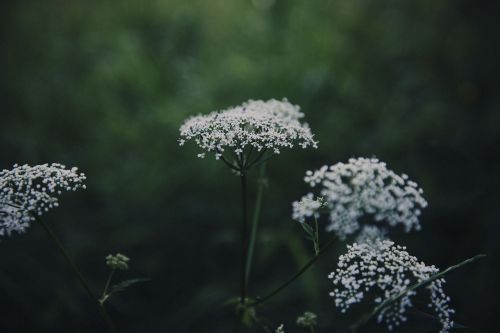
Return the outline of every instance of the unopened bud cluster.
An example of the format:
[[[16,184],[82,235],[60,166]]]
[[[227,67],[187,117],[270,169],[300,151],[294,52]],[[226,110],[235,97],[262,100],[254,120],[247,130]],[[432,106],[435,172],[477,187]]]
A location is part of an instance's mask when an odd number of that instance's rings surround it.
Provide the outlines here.
[[[129,268],[128,264],[130,260],[127,256],[126,256],[122,254],[118,253],[115,255],[111,255],[106,256],[106,265],[110,267],[111,269],[116,270],[126,270]]]
[[[307,311],[302,314],[304,315],[299,316],[296,321],[297,326],[305,328],[315,327],[317,324],[317,315],[314,313]]]

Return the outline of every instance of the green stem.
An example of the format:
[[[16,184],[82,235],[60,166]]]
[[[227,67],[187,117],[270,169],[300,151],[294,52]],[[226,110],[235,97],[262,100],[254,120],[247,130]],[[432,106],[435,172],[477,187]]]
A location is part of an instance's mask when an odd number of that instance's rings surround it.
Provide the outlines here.
[[[249,165],[249,169],[251,167],[255,167],[261,165],[265,163],[273,157],[271,156],[268,157],[264,159],[260,160],[254,162]]]
[[[255,209],[253,213],[250,237],[248,250],[246,262],[245,275],[246,282],[248,287],[249,276],[250,274],[253,257],[259,220],[262,203],[262,199],[265,186],[265,164],[263,164],[260,169],[260,173],[258,181],[258,186],[255,205]]]
[[[261,158],[264,156],[267,151],[267,149],[262,149],[255,159],[252,161],[247,163],[247,169],[248,169],[254,166],[259,162],[260,162]],[[267,159],[266,160],[267,162]]]
[[[239,171],[239,168],[238,168],[228,161],[221,155],[220,158],[228,167],[236,171]]]
[[[315,252],[316,256],[318,254],[320,250],[319,245],[319,230],[317,218],[318,217],[314,216],[315,228],[315,233],[314,238],[315,236],[314,247]]]
[[[106,301],[108,297],[107,293],[110,283],[112,279],[112,277],[115,271],[115,269],[112,269],[107,279],[102,295],[101,299],[98,301],[102,304]]]
[[[241,249],[241,273],[240,296],[240,302],[242,305],[245,303],[247,282],[246,277],[246,273],[248,245],[248,241],[247,230],[248,226],[247,211],[247,180],[245,171],[242,167],[240,176],[241,186],[242,214],[241,239],[242,244]],[[243,163],[243,161],[240,162]]]
[[[284,283],[270,293],[263,297],[257,297],[255,301],[250,306],[255,306],[264,302],[268,300],[277,294],[284,289],[298,278],[307,271],[309,267],[313,265],[316,261],[336,240],[336,238],[333,238],[314,256],[295,274]]]
[[[96,296],[92,292],[88,283],[84,277],[80,270],[76,264],[69,255],[62,244],[53,232],[49,226],[40,218],[36,216],[36,219],[46,232],[51,240],[52,240],[68,264],[77,276],[81,284],[89,296],[97,305],[100,313],[104,320],[107,324],[110,331],[114,333],[118,333],[117,329],[114,323],[107,312],[103,304],[101,304]]]
[[[359,328],[370,320],[374,316],[383,309],[397,301],[409,292],[413,291],[419,288],[429,284],[445,275],[446,274],[465,265],[473,262],[487,255],[480,254],[468,259],[467,259],[440,272],[433,275],[429,278],[420,282],[416,283],[392,297],[379,304],[374,310],[369,313],[361,318],[358,322],[351,326],[351,330],[353,333],[358,331]]]

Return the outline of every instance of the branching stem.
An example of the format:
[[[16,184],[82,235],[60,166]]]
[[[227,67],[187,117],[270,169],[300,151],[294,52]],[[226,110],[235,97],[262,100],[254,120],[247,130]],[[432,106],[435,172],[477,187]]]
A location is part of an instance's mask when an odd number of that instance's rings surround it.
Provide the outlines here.
[[[242,305],[245,303],[247,282],[246,268],[247,264],[248,240],[247,231],[248,227],[247,210],[247,180],[245,171],[241,170],[240,178],[241,184],[242,215],[241,236],[242,247],[241,258],[242,265],[241,268],[241,273],[240,296],[240,302]]]
[[[246,262],[246,266],[245,271],[247,287],[248,287],[248,283],[253,257],[259,220],[262,203],[262,199],[265,185],[265,164],[263,164],[260,169],[256,199],[252,220],[248,250]]]
[[[70,267],[77,276],[79,281],[92,301],[97,304],[100,313],[104,320],[108,326],[110,332],[114,333],[118,333],[116,326],[112,320],[103,304],[100,303],[98,298],[94,294],[91,290],[89,285],[80,270],[76,264],[69,255],[62,244],[54,233],[49,226],[40,217],[36,217],[37,222],[41,225],[46,232],[49,237],[53,242],[56,246]]]
[[[323,247],[315,256],[314,256],[295,274],[284,283],[265,296],[263,297],[257,297],[255,301],[250,305],[255,306],[261,304],[274,296],[284,289],[298,278],[309,269],[323,253],[335,243],[336,239],[337,238],[333,238],[327,243]]]

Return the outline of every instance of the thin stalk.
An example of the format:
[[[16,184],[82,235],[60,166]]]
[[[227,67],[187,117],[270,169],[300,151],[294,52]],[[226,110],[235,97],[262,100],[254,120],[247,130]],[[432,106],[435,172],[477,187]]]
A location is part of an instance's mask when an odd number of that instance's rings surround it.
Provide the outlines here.
[[[248,153],[246,158],[247,162],[248,165],[248,161],[252,160],[251,159],[252,153],[253,155],[254,148],[255,147],[251,146]]]
[[[248,288],[248,283],[249,279],[255,246],[256,238],[262,203],[262,199],[265,185],[265,164],[263,164],[260,169],[260,173],[258,181],[258,186],[256,198],[255,207],[253,214],[251,228],[247,257],[246,261],[245,274],[246,283]]]
[[[468,259],[467,259],[440,272],[433,275],[429,278],[420,282],[414,284],[392,297],[383,302],[376,307],[371,312],[364,316],[357,322],[351,326],[351,332],[357,332],[359,328],[367,322],[374,316],[383,309],[397,301],[409,292],[413,291],[419,288],[429,284],[445,275],[446,274],[465,265],[473,262],[481,258],[486,257],[486,254],[480,254]]]
[[[114,333],[118,333],[116,326],[112,320],[103,304],[100,303],[98,299],[91,290],[89,285],[80,270],[76,264],[69,255],[62,244],[48,225],[40,218],[36,216],[36,219],[46,232],[66,261],[73,271],[77,276],[81,284],[89,296],[97,305],[100,313],[104,320],[107,324],[110,331]]]
[[[267,151],[267,149],[262,149],[258,155],[257,155],[255,159],[247,164],[247,169],[252,167],[253,166],[258,162],[260,161],[263,156],[264,156]]]
[[[320,250],[319,245],[319,230],[317,218],[318,217],[314,216],[315,228],[315,233],[314,238],[315,236],[314,247],[315,252],[316,256],[318,254]]]
[[[249,165],[249,169],[251,167],[255,167],[263,164],[272,158],[272,156],[270,156],[266,158],[259,161],[254,162]]]
[[[115,269],[112,269],[107,279],[102,295],[101,300],[100,298],[99,303],[103,304],[107,299],[108,297],[107,292],[111,281],[114,273],[115,271]]]
[[[234,170],[238,171],[241,170],[229,162],[222,156],[220,156],[221,160],[230,168]]]
[[[115,269],[112,269],[109,275],[104,289],[103,294],[106,294],[108,290],[112,277],[115,271]]]
[[[308,270],[308,268],[312,266],[322,254],[326,252],[326,251],[336,240],[336,238],[332,238],[328,243],[324,245],[322,249],[314,256],[295,274],[284,283],[265,296],[263,297],[257,297],[255,301],[250,306],[255,306],[260,304],[268,300],[277,294],[284,289],[298,278],[304,273]]]
[[[247,231],[248,227],[247,210],[247,180],[245,171],[242,168],[240,177],[241,185],[242,214],[241,239],[242,245],[241,250],[241,272],[240,295],[240,302],[242,305],[245,303],[247,282],[246,277],[247,256],[248,248],[248,240]]]

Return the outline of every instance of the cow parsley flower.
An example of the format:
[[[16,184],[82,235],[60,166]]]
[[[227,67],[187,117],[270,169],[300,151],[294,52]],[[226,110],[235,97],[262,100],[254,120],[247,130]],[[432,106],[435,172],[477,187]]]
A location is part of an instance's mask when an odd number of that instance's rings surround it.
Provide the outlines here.
[[[26,229],[35,218],[35,216],[39,216],[51,209],[59,206],[58,197],[64,191],[74,191],[80,188],[86,188],[83,183],[86,178],[83,173],[78,173],[78,168],[67,169],[61,164],[53,163],[34,166],[24,165],[20,166],[16,164],[11,170],[4,170],[0,172],[0,236],[9,235],[14,231],[21,234]]]
[[[354,305],[361,302],[366,298],[370,298],[377,305],[398,295],[412,285],[426,280],[440,271],[434,266],[428,266],[407,252],[405,247],[399,246],[388,240],[380,240],[369,243],[358,243],[348,246],[348,252],[340,256],[337,269],[328,276],[336,287],[330,294],[334,299],[336,306],[344,313]],[[440,333],[446,333],[453,327],[451,316],[455,311],[449,307],[450,298],[443,291],[444,278],[433,280],[425,289],[429,290],[430,298],[428,306],[434,310],[439,318],[442,326]],[[415,289],[406,293],[403,297],[381,309],[377,318],[378,323],[384,322],[390,331],[407,319],[406,310],[412,306],[412,298],[416,293]]]
[[[381,227],[380,223],[384,222],[389,226],[403,225],[406,232],[420,229],[419,218],[422,209],[427,206],[426,200],[422,197],[423,191],[416,183],[408,179],[407,174],[399,175],[388,169],[384,163],[374,158],[352,158],[346,163],[338,163],[330,167],[325,166],[315,171],[307,171],[304,181],[312,187],[321,186],[320,195],[325,200],[330,222],[327,227],[327,231],[333,231],[342,239],[359,231],[361,226],[360,219],[367,215],[372,216],[377,226]],[[317,213],[307,209],[300,205],[293,203],[293,218],[301,222],[308,217]],[[306,194],[301,201],[313,198],[313,194]]]
[[[360,230],[355,239],[356,244],[357,243],[373,243],[379,240],[384,240],[388,239],[387,236],[387,229],[378,227],[373,225],[364,225]]]
[[[293,211],[292,218],[302,223],[305,222],[306,218],[312,217],[319,218],[321,209],[325,207],[326,204],[324,199],[321,197],[314,197],[313,193],[308,193],[307,195],[302,197],[300,201],[296,201],[292,203]]]
[[[200,115],[188,118],[180,128],[180,137],[179,144],[183,145],[186,141],[193,140],[204,152],[197,155],[201,158],[205,157],[205,152],[214,153],[216,159],[222,158],[224,153],[240,156],[248,150],[254,150],[261,153],[269,151],[278,155],[283,148],[291,148],[297,145],[303,148],[312,147],[316,148],[317,144],[307,123],[301,123],[300,120],[304,115],[297,106],[290,103],[285,98],[281,101],[272,99],[267,101],[257,100],[250,100],[238,106],[219,111],[215,111],[205,115]]]

